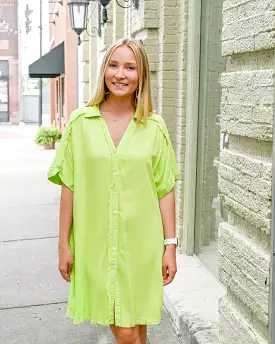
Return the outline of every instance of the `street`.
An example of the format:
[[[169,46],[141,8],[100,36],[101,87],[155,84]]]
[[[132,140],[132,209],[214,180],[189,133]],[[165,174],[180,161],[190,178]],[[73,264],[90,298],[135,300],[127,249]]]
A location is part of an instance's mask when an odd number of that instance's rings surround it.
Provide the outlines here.
[[[57,244],[59,203],[60,187],[52,184],[47,181],[46,173],[55,154],[55,150],[45,150],[35,145],[33,140],[36,130],[36,126],[13,126],[9,127],[0,125],[0,262],[0,344],[7,344],[89,344],[110,344],[115,342],[108,327],[92,326],[88,322],[80,325],[73,325],[72,320],[65,318],[66,304],[69,289],[69,285],[63,281],[57,268]],[[149,344],[181,344],[168,319],[164,313],[162,323],[158,326],[149,326]]]

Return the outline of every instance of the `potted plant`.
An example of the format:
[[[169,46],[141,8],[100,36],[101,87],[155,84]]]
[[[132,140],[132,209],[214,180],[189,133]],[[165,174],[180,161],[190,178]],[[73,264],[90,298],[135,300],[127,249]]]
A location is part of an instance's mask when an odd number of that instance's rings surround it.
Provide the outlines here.
[[[53,126],[40,126],[36,134],[35,140],[36,144],[42,146],[46,149],[54,149],[55,147],[55,142],[60,140],[62,136],[61,130],[60,129]]]

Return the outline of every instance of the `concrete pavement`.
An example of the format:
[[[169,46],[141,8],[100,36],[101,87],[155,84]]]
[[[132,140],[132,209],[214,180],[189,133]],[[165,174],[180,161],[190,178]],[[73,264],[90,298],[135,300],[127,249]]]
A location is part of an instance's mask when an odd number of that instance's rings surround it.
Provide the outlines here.
[[[0,125],[0,291],[0,344],[7,344],[94,344],[114,344],[113,338],[108,327],[92,326],[88,323],[73,325],[70,319],[65,318],[65,314],[69,285],[62,280],[57,269],[57,253],[58,217],[60,188],[48,182],[46,176],[47,170],[53,158],[55,151],[41,149],[34,144],[33,139],[36,130],[36,126],[15,126],[9,127]],[[182,343],[173,330],[166,314],[164,313],[162,323],[158,326],[149,326],[149,344],[177,344]]]

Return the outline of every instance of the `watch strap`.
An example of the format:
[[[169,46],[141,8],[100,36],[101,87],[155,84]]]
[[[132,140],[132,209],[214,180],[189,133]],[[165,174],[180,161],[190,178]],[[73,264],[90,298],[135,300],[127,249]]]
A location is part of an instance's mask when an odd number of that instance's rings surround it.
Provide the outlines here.
[[[166,245],[173,244],[177,246],[178,246],[178,239],[176,238],[168,238],[170,239],[165,239],[164,242],[165,247]]]

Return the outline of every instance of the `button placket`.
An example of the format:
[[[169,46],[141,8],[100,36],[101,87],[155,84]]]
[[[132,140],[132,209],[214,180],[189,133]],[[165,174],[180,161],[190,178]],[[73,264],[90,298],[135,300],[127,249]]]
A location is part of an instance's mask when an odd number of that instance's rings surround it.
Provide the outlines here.
[[[119,182],[117,165],[116,160],[115,158],[113,161],[113,186],[112,205],[113,213],[112,218],[113,216],[112,223],[112,234],[113,238],[112,242],[114,243],[113,250],[113,257],[112,262],[110,262],[112,269],[114,273],[114,278],[113,282],[116,287],[118,285],[117,278],[117,257],[118,251],[117,253],[118,243],[118,225],[119,219],[118,198],[118,182]]]

